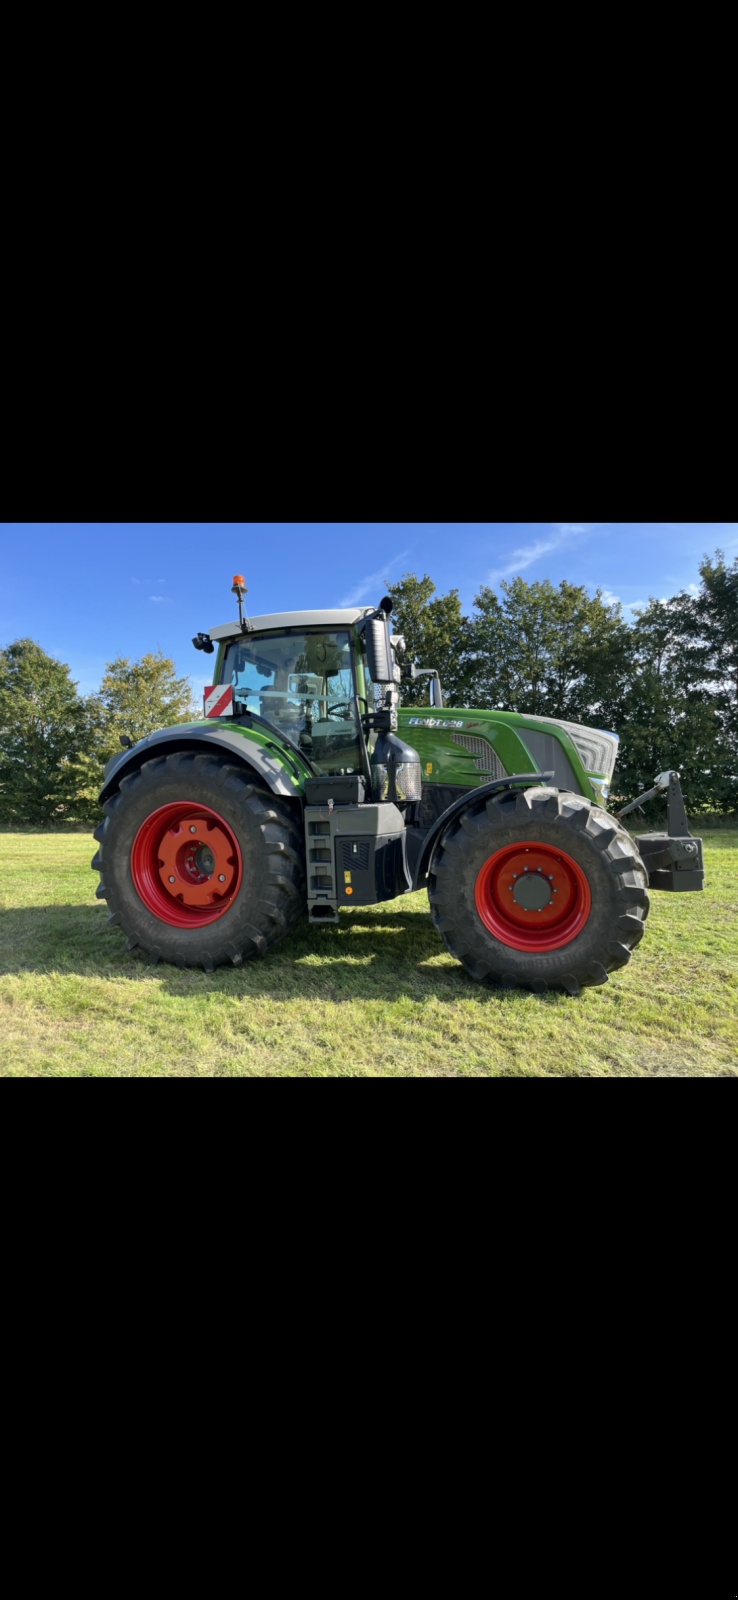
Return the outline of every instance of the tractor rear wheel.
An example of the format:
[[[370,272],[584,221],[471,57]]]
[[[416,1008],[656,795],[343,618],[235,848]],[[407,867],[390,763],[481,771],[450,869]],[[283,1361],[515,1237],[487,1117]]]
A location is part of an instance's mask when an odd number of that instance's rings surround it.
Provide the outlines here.
[[[579,795],[541,787],[469,802],[468,809],[449,826],[435,857],[428,886],[432,915],[450,953],[460,960],[473,978],[510,987],[520,984],[542,994],[550,987],[562,987],[574,996],[582,987],[606,983],[610,972],[626,965],[642,935],[649,908],[648,875],[633,839],[611,816]]]
[[[246,771],[215,755],[180,752],[147,760],[139,770],[122,779],[119,791],[105,803],[106,818],[94,835],[100,845],[91,866],[102,874],[97,896],[108,900],[110,924],[119,925],[127,937],[128,950],[140,945],[154,963],[160,959],[181,966],[201,966],[207,971],[228,962],[238,966],[248,956],[263,955],[291,932],[305,908],[305,853],[299,813],[288,802],[275,797]]]

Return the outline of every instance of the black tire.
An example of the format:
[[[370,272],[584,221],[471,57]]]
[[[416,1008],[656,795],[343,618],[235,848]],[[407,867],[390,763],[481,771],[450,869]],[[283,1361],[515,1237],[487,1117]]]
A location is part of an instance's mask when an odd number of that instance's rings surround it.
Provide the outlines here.
[[[106,819],[94,833],[100,846],[91,866],[102,875],[96,896],[108,899],[108,924],[118,925],[127,937],[127,950],[140,946],[154,963],[160,959],[182,967],[203,967],[207,972],[227,962],[237,966],[250,956],[266,954],[291,932],[305,910],[306,892],[304,835],[298,806],[274,796],[244,768],[227,764],[227,757],[181,752],[148,760],[141,769],[122,779],[119,790],[105,804]],[[159,807],[178,800],[191,800],[218,812],[238,839],[244,871],[240,888],[229,910],[214,922],[185,929],[172,926],[157,917],[141,900],[131,874],[131,850],[142,823]]]
[[[472,794],[468,809],[452,823],[435,857],[429,882],[432,917],[448,948],[474,979],[514,987],[517,983],[540,993],[557,986],[575,996],[582,987],[606,983],[610,972],[625,966],[643,935],[649,909],[648,874],[633,840],[612,817],[580,796],[540,787],[475,801]],[[489,930],[476,908],[475,889],[480,870],[496,851],[527,839],[564,850],[585,873],[592,896],[591,912],[580,933],[561,949],[530,954],[506,944]]]

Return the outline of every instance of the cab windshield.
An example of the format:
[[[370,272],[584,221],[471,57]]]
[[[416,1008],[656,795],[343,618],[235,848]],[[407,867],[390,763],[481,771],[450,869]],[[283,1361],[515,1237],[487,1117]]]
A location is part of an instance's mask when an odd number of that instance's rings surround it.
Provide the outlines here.
[[[349,631],[284,631],[244,635],[227,644],[220,681],[233,687],[234,699],[265,718],[297,745],[321,773],[333,775],[362,770]]]

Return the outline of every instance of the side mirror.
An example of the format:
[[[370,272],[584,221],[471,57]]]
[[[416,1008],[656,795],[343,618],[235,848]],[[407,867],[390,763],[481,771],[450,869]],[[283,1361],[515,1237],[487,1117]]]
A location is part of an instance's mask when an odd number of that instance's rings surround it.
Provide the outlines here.
[[[214,653],[214,645],[209,635],[202,632],[200,632],[193,638],[192,642],[196,650],[202,651],[207,654]]]
[[[370,678],[376,683],[392,683],[394,679],[386,618],[371,618],[364,629]]]

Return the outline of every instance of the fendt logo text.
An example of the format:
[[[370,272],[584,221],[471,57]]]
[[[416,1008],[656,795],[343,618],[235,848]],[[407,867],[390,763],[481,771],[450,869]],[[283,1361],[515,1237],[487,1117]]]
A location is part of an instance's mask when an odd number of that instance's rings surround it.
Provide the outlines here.
[[[461,728],[465,725],[462,720],[458,720],[413,717],[409,719],[409,726],[416,726],[434,728],[438,727],[457,728]]]

